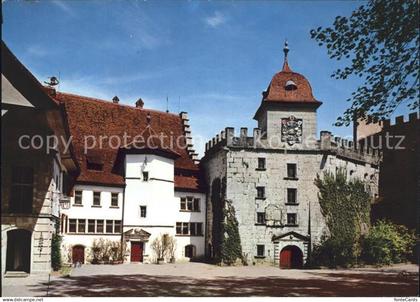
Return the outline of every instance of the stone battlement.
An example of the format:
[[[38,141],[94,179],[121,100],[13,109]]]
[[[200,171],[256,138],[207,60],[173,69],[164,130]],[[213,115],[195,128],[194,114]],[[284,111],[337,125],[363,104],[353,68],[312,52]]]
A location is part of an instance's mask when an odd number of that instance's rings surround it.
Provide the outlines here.
[[[254,127],[252,136],[248,136],[248,128],[240,128],[239,136],[235,136],[235,129],[232,127],[227,127],[206,143],[205,150],[206,155],[225,147],[230,148],[257,149],[266,149],[291,150],[322,152],[331,153],[341,157],[360,162],[366,162],[372,164],[379,164],[380,156],[381,158],[380,150],[368,147],[368,145],[364,146],[355,146],[352,140],[345,139],[337,136],[333,136],[330,131],[321,131],[320,138],[316,143],[314,148],[303,149],[289,148],[286,143],[282,146],[276,147],[269,146],[267,139],[263,135],[261,129]]]

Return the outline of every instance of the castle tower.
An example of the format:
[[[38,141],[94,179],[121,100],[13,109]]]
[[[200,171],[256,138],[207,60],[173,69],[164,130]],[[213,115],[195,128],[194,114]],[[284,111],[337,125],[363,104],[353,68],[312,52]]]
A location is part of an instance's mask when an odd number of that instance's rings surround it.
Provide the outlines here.
[[[281,141],[281,145],[298,149],[307,148],[312,148],[311,144],[315,144],[315,139],[310,140],[309,138],[316,138],[316,110],[322,103],[314,98],[311,86],[308,80],[302,75],[291,70],[288,61],[288,54],[289,50],[287,40],[284,49],[284,62],[282,70],[274,75],[266,91],[262,93],[263,97],[260,106],[255,114],[254,119],[258,121],[258,126],[261,130],[263,135],[269,140],[276,141]]]

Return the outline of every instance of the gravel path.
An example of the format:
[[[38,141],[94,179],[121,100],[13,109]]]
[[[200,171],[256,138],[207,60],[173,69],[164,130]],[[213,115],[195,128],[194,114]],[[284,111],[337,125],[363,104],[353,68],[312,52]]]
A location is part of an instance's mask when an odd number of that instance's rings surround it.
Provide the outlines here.
[[[268,266],[254,266],[222,267],[200,263],[182,263],[161,265],[147,264],[96,265],[87,265],[73,269],[70,278],[51,277],[51,281],[48,286],[48,276],[42,275],[25,278],[6,278],[2,284],[3,296],[46,296],[47,290],[50,296],[418,296],[418,266],[410,264],[397,265],[384,268],[369,268],[334,270],[327,269],[317,270],[281,270],[276,267]]]

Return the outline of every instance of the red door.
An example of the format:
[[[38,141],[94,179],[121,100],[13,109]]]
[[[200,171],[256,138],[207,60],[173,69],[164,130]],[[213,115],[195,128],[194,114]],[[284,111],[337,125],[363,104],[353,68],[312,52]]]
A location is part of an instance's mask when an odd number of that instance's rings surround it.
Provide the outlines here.
[[[74,264],[77,263],[83,264],[84,262],[84,247],[79,245],[78,246],[74,246],[72,250],[72,260]]]
[[[131,242],[131,262],[143,262],[143,243],[141,242]]]
[[[289,249],[283,249],[280,254],[280,268],[285,269],[289,269],[291,268],[292,258],[292,251]]]
[[[280,268],[285,269],[298,269],[302,268],[303,264],[303,254],[301,250],[296,246],[287,246],[281,250],[280,255]]]

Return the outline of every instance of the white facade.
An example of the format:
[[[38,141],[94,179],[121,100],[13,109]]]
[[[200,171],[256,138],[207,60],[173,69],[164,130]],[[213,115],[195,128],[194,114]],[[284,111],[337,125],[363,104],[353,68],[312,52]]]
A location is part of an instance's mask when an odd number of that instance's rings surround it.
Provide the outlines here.
[[[127,261],[131,261],[131,241],[142,241],[142,246],[144,261],[156,261],[156,256],[151,248],[151,242],[165,233],[175,238],[176,245],[175,256],[176,260],[188,260],[185,254],[185,246],[194,245],[194,251],[195,257],[204,256],[205,199],[205,194],[199,193],[175,192],[174,185],[174,160],[160,156],[148,154],[127,154],[125,164],[125,171],[126,182],[123,227],[124,232],[132,230],[143,230],[151,236],[143,239],[135,238],[126,239],[127,245],[127,252],[126,257]],[[197,223],[201,224],[201,234],[194,236],[177,234],[176,223]],[[181,198],[191,197],[199,199],[199,212],[183,211],[180,209]]]
[[[112,221],[115,230],[115,221],[122,221],[123,188],[119,187],[98,186],[90,185],[79,185],[74,186],[74,193],[70,200],[70,205],[69,209],[61,209],[62,219],[62,226],[63,238],[62,245],[64,262],[72,262],[72,247],[77,246],[81,246],[85,248],[84,258],[84,262],[89,262],[92,256],[91,252],[91,248],[95,239],[108,239],[114,241],[121,241],[121,230],[117,232],[107,232],[106,227],[108,221]],[[111,203],[111,199],[112,193],[117,194],[118,198],[118,205],[114,207]],[[94,192],[100,192],[100,205],[94,205]],[[89,220],[95,220],[95,228],[94,232],[89,232]],[[85,220],[85,229],[82,233],[78,227],[79,220]],[[77,192],[82,192],[81,204],[76,204],[75,200]],[[76,219],[76,231],[71,230],[70,223],[72,219]],[[98,230],[98,221],[103,221],[103,230]]]

